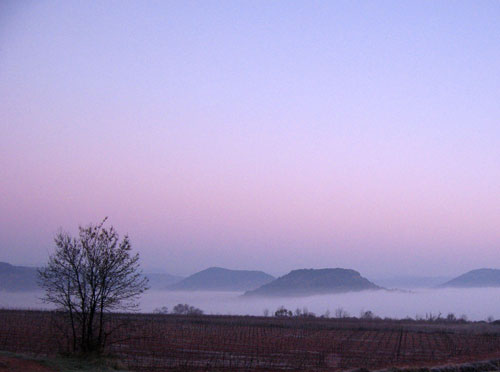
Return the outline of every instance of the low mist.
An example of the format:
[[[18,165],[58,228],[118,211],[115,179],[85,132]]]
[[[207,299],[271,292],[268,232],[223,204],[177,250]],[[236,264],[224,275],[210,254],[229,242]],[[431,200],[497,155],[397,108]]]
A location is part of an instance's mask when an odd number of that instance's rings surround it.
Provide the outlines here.
[[[296,308],[305,309],[319,316],[325,314],[328,310],[333,317],[336,309],[342,308],[352,316],[359,316],[362,311],[372,311],[376,316],[396,318],[415,317],[425,317],[429,314],[445,316],[449,313],[454,313],[458,318],[464,315],[470,320],[484,320],[490,317],[500,320],[500,288],[482,288],[478,289],[418,289],[410,291],[370,291],[300,297],[270,298],[243,298],[239,292],[180,292],[158,291],[152,290],[143,295],[140,301],[140,312],[153,312],[155,309],[166,306],[170,312],[177,303],[185,303],[202,309],[205,314],[236,315],[263,315],[266,308],[270,315],[279,307],[284,306],[293,312]],[[0,292],[0,306],[4,308],[16,308],[47,309],[52,307],[45,304],[40,300],[43,292],[28,292],[18,293]]]

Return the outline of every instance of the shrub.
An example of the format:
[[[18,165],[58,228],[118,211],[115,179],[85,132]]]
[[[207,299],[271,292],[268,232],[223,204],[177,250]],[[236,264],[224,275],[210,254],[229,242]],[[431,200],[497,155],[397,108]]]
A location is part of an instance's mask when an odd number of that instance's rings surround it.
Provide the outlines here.
[[[292,317],[292,311],[288,310],[283,306],[281,306],[281,307],[277,309],[275,313],[275,317]]]
[[[174,314],[183,315],[202,315],[203,311],[201,309],[191,306],[187,304],[178,304],[173,308],[173,312]]]

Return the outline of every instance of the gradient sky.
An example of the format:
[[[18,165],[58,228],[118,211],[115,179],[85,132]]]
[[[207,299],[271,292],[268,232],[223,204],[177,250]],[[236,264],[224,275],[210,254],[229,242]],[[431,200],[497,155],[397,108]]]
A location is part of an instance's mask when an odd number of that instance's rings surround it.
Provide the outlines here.
[[[43,264],[53,248],[53,237],[59,228],[74,233],[78,225],[97,222],[106,215],[119,232],[128,233],[146,268],[184,275],[213,265],[243,269],[261,269],[277,275],[302,267],[348,267],[372,277],[407,274],[454,275],[477,267],[500,267],[500,1],[169,1],[60,1],[2,1],[0,5],[0,261],[33,265]]]

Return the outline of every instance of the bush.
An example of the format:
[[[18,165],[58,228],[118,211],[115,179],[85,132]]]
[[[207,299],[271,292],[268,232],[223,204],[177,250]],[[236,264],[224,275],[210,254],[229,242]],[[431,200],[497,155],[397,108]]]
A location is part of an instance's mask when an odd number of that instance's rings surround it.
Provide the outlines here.
[[[450,322],[456,322],[457,320],[457,319],[454,313],[448,313],[447,317],[446,318],[447,321]]]
[[[281,306],[281,307],[277,309],[275,313],[275,317],[292,317],[293,314],[292,311],[288,310],[283,306]]]
[[[362,311],[360,315],[360,317],[361,319],[370,320],[375,318],[375,316],[373,312],[369,310],[365,311]]]
[[[178,304],[173,308],[173,312],[174,314],[183,315],[202,315],[203,311],[201,309],[191,306],[187,304]]]
[[[160,308],[156,308],[153,312],[155,314],[168,314],[168,308],[165,306],[164,306]]]

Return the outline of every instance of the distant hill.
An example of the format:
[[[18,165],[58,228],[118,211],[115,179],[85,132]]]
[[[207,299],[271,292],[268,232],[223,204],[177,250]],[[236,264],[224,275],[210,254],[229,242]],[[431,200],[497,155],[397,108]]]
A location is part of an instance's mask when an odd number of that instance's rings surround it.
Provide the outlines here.
[[[12,292],[37,290],[41,289],[37,283],[37,270],[35,267],[17,266],[4,262],[0,262],[0,290],[10,291]],[[167,289],[168,286],[180,281],[183,277],[171,275],[166,273],[149,273],[144,274],[149,280],[149,285],[151,289]]]
[[[4,262],[0,262],[0,290],[15,292],[20,291],[29,291],[41,289],[40,288],[37,283],[37,272],[35,267],[15,266]]]
[[[151,289],[164,290],[169,286],[182,280],[184,277],[172,275],[167,273],[147,273],[143,274],[149,279],[149,284],[148,284]]]
[[[383,289],[361,276],[357,271],[348,269],[336,268],[331,268],[327,269],[306,269],[294,270],[287,274],[255,290],[246,292],[244,296],[305,296],[319,294],[335,293],[366,290]]]
[[[394,277],[377,278],[373,281],[382,286],[386,288],[411,289],[422,288],[433,288],[451,279],[451,277],[439,276],[398,276]]]
[[[468,272],[449,281],[439,286],[440,288],[447,287],[473,288],[484,287],[500,287],[500,269],[491,269],[483,268],[481,269],[473,270]]]
[[[261,271],[232,270],[216,267],[212,267],[194,274],[168,287],[169,290],[210,291],[245,291],[257,288],[264,284],[268,283],[275,279],[274,277]]]

